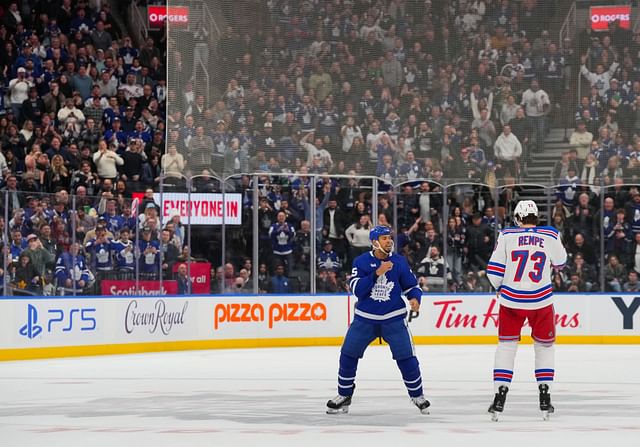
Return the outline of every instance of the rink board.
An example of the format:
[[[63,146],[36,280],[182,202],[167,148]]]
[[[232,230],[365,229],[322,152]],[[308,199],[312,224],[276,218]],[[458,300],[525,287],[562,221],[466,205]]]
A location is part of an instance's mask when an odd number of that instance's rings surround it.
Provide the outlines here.
[[[115,297],[9,297],[0,299],[0,360],[7,360],[198,349],[339,345],[353,315],[353,300],[345,295],[269,295],[265,296],[219,295],[215,296]],[[559,343],[640,343],[640,297],[633,294],[567,294],[555,296],[555,303],[558,339]],[[420,315],[409,322],[416,344],[483,344],[496,342],[498,305],[493,294],[434,294],[424,296]],[[523,341],[530,342],[525,326]]]

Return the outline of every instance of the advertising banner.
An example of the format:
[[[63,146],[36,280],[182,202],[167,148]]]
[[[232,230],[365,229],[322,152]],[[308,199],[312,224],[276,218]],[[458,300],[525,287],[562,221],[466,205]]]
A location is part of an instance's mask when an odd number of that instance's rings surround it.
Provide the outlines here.
[[[160,28],[165,20],[167,20],[174,26],[187,26],[189,22],[189,8],[185,6],[159,6],[149,5],[147,11],[149,28],[154,29]]]
[[[630,29],[631,25],[631,5],[615,5],[611,6],[594,6],[590,8],[590,21],[592,30],[597,31],[604,31],[609,29],[609,24],[617,20],[621,28]]]
[[[160,350],[319,345],[339,345],[347,331],[353,311],[353,300],[345,295],[309,295],[135,296],[121,295],[110,297],[3,297],[0,301],[0,360],[111,353],[143,352]],[[555,296],[556,324],[560,340],[572,343],[640,343],[640,294],[563,294]],[[408,323],[416,343],[493,343],[497,342],[498,304],[493,294],[436,294],[424,296],[419,316]],[[522,335],[529,335],[530,329],[524,326]]]
[[[136,294],[136,280],[103,280],[101,283],[101,294],[105,296],[114,296],[123,295],[132,296],[136,295],[141,296],[156,296],[173,295],[177,294],[177,282],[174,280],[166,280],[162,282],[162,289],[160,289],[160,281],[142,280],[138,281],[138,289]]]
[[[190,275],[192,283],[192,293],[198,295],[206,295],[211,293],[210,284],[211,286],[211,264],[207,262],[192,262],[190,265]],[[178,268],[181,263],[178,262],[173,265],[173,273],[177,272]]]
[[[227,210],[224,216],[224,221],[225,225],[240,225],[242,222],[242,198],[241,194],[231,193],[224,194],[224,201],[223,194],[211,193],[194,193],[190,195],[186,193],[163,193],[162,196],[158,193],[154,193],[154,201],[159,204],[162,215],[163,222],[168,221],[175,213],[180,216],[182,224],[187,225],[189,222],[189,212],[191,212],[191,225],[222,225],[223,221],[223,210]],[[144,193],[133,193],[132,198],[142,200]]]

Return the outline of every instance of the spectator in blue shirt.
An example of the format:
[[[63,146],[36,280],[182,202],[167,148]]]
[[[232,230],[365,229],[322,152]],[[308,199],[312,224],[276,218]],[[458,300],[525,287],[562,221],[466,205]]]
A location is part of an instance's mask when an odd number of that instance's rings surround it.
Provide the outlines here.
[[[271,278],[270,285],[270,292],[274,294],[288,294],[292,292],[290,283],[289,278],[285,276],[285,266],[282,264],[278,264],[275,270],[275,275]]]

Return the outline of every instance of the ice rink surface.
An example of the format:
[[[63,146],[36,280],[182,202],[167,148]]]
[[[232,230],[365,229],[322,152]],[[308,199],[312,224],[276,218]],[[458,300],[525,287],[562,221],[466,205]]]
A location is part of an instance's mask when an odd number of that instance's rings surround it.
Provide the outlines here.
[[[349,415],[325,415],[325,401],[334,396],[339,347],[201,351],[0,363],[0,445],[4,447],[48,446],[135,447],[317,446],[352,445],[357,447],[426,445],[433,446],[606,446],[640,446],[640,346],[557,346],[556,384],[552,394],[556,413],[549,422],[542,421],[537,406],[537,391],[533,376],[533,348],[523,344],[518,352],[514,380],[501,421],[491,422],[487,409],[493,394],[491,378],[494,346],[417,346],[427,395],[432,404],[430,416],[421,415],[410,403],[396,367],[386,346],[371,346],[360,364],[356,393]]]

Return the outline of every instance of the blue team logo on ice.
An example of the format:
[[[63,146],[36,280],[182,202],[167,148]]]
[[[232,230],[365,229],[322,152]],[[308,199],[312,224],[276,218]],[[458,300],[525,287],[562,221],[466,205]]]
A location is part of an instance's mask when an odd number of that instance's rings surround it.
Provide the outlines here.
[[[372,289],[371,294],[371,298],[375,301],[381,302],[385,302],[391,300],[391,292],[395,284],[393,281],[388,281],[385,274],[381,275],[383,276],[378,277],[376,282]]]
[[[42,333],[42,326],[38,325],[38,314],[37,310],[34,305],[28,304],[28,316],[27,323],[23,326],[19,330],[20,335],[28,337],[29,339],[33,339]]]

